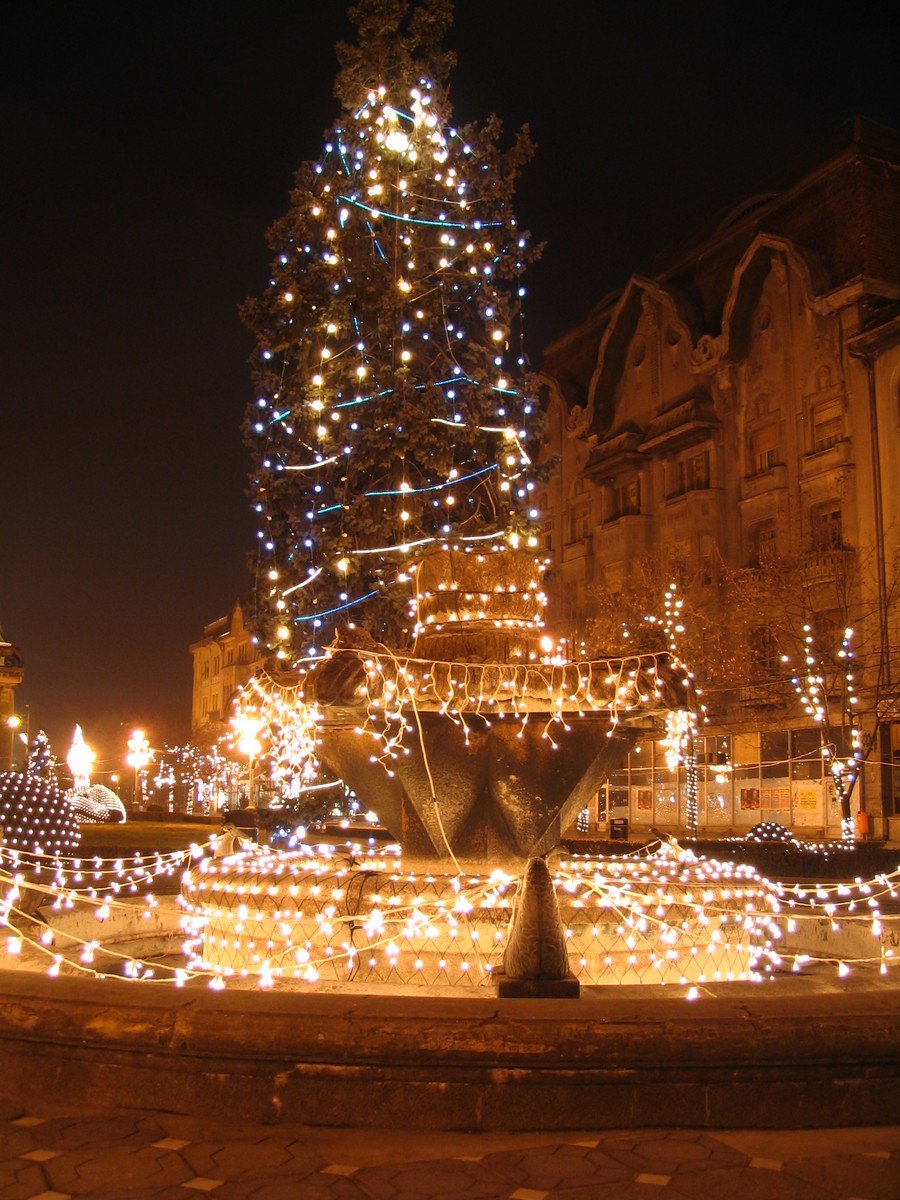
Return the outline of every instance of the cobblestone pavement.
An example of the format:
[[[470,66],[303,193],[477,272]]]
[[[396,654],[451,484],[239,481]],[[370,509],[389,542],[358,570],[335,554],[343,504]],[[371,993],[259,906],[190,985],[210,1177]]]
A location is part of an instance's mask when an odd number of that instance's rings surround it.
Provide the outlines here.
[[[0,1100],[0,1200],[66,1200],[80,1196],[110,1200],[179,1200],[214,1194],[217,1200],[577,1200],[879,1200],[900,1200],[900,1127],[796,1131],[743,1131],[637,1130],[563,1134],[435,1133],[320,1128],[298,1125],[249,1125],[159,1113],[35,1109],[31,1112]]]

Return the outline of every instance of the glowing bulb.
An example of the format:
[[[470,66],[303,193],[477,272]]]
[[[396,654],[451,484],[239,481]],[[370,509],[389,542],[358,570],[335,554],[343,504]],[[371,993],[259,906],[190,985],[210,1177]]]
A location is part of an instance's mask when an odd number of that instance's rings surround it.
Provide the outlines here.
[[[406,134],[400,130],[392,130],[385,139],[385,144],[387,148],[396,153],[403,153],[409,149],[409,140]]]

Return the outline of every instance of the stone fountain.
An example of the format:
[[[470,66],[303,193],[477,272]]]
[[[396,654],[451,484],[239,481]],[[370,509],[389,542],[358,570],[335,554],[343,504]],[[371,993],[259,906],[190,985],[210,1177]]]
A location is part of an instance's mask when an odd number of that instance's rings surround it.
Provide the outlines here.
[[[230,971],[268,971],[272,965],[259,946],[274,947],[296,976],[315,948],[330,956],[341,950],[355,964],[362,945],[409,943],[424,978],[430,962],[439,977],[451,958],[467,967],[452,915],[450,933],[422,935],[407,920],[385,924],[378,897],[383,893],[396,911],[422,913],[422,885],[435,892],[424,905],[446,913],[463,874],[470,880],[505,875],[520,903],[499,922],[473,931],[474,948],[507,937],[506,995],[577,995],[578,984],[559,975],[567,954],[556,896],[544,859],[560,843],[562,832],[626,756],[641,728],[671,709],[685,707],[684,681],[663,653],[572,662],[540,653],[542,594],[534,553],[510,551],[466,555],[445,550],[424,558],[415,567],[415,642],[408,653],[380,644],[359,628],[345,630],[301,685],[305,703],[317,705],[317,757],[372,807],[403,850],[402,867],[383,862],[330,863],[268,859],[256,867],[212,868],[208,881],[188,880],[186,895],[196,916],[200,964]],[[328,942],[335,924],[351,932],[347,943]],[[272,686],[297,689],[297,676],[272,679]],[[502,886],[486,903],[509,909]],[[360,919],[364,895],[378,918]],[[204,887],[215,897],[206,908],[200,894]],[[302,897],[316,910],[312,922]]]

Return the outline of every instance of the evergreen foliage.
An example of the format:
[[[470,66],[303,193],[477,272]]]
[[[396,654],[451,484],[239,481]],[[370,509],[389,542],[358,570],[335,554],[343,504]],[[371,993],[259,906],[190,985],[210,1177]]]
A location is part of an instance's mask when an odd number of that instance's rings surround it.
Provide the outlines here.
[[[455,57],[440,46],[453,14],[446,0],[411,5],[394,0],[366,0],[350,10],[359,30],[358,45],[338,45],[340,67],[335,89],[343,111],[326,138],[320,157],[297,171],[289,210],[267,235],[275,256],[269,285],[260,298],[246,302],[242,316],[258,340],[252,361],[256,391],[244,429],[253,458],[251,494],[259,522],[255,561],[256,631],[265,649],[289,665],[328,644],[339,621],[358,621],[383,640],[401,637],[410,593],[408,568],[412,557],[439,544],[483,550],[508,543],[535,545],[528,440],[538,433],[520,332],[521,273],[535,254],[515,219],[512,204],[516,176],[533,151],[526,128],[501,150],[501,123],[493,116],[480,128],[457,129],[451,124],[446,78]]]

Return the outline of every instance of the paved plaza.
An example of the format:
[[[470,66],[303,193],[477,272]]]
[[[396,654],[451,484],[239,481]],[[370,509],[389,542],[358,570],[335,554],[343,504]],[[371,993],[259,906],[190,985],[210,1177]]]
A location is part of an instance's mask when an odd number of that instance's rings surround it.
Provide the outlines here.
[[[4,1200],[64,1200],[81,1196],[106,1200],[187,1200],[190,1196],[215,1195],[216,1200],[586,1200],[664,1200],[665,1196],[707,1200],[896,1200],[900,1197],[900,1127],[781,1131],[634,1130],[593,1134],[412,1133],[394,1129],[365,1131],[292,1125],[250,1125],[161,1113],[56,1110],[44,1105],[31,1111],[0,1100],[0,1197]]]

